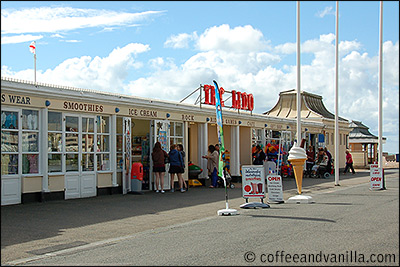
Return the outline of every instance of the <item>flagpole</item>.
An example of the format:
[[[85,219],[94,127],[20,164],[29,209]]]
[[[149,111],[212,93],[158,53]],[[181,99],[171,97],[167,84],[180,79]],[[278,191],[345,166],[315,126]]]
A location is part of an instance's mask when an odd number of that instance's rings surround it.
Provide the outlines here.
[[[36,86],[36,51],[34,54],[34,83]]]
[[[381,170],[383,167],[383,153],[382,130],[382,123],[383,119],[382,112],[382,83],[383,75],[382,77],[383,57],[383,1],[380,1],[380,25],[379,32],[380,30],[379,43],[379,63],[378,86],[378,103],[379,101],[378,108],[378,125],[379,123],[378,130],[378,142],[379,146],[378,151],[378,166]],[[384,176],[383,177],[382,189],[385,189]]]
[[[338,51],[339,27],[338,23],[339,13],[338,8],[339,10],[339,4],[337,0],[336,2],[336,27],[335,48],[335,137],[334,141],[335,147],[335,156],[336,160],[335,167],[335,186],[340,186],[339,181],[339,165],[340,161],[339,148],[339,133],[338,116],[339,118],[338,111],[338,58]]]
[[[301,140],[301,92],[300,86],[301,88],[300,71],[300,52],[301,54],[300,47],[300,1],[297,1],[297,90],[296,94],[297,104],[297,143],[299,147],[300,146]]]
[[[220,148],[218,164],[218,172],[221,176],[223,178],[225,190],[225,209],[218,210],[217,213],[219,215],[237,215],[237,210],[229,208],[228,199],[227,187],[226,183],[226,179],[223,166],[222,154],[225,152],[224,139],[223,129],[222,110],[221,99],[217,82],[214,79],[213,82],[215,86],[215,96],[216,114],[217,130],[219,142],[221,147]]]

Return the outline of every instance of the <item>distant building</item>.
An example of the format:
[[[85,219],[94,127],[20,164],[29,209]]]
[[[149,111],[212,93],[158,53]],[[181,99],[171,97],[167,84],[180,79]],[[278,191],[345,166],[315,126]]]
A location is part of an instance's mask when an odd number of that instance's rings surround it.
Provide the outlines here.
[[[355,167],[368,167],[372,163],[378,161],[377,157],[378,149],[377,151],[378,145],[378,137],[369,132],[369,128],[361,123],[363,122],[353,120],[350,125],[352,129],[349,135],[349,142],[350,150],[352,154]],[[387,138],[383,137],[381,142],[385,143]]]
[[[306,146],[311,145],[315,147],[326,147],[331,153],[333,158],[341,165],[345,162],[345,150],[348,149],[348,139],[351,129],[349,126],[349,121],[339,116],[338,120],[339,130],[339,158],[335,154],[334,136],[335,128],[335,115],[328,111],[323,102],[321,96],[303,91],[301,91],[301,110],[302,130],[303,134],[302,138],[306,138]],[[272,117],[276,117],[284,119],[297,119],[297,106],[296,89],[286,91],[282,91],[279,95],[279,100],[273,108],[263,114]],[[307,122],[318,122],[324,125],[320,130],[318,134],[311,132],[307,126],[302,126]]]

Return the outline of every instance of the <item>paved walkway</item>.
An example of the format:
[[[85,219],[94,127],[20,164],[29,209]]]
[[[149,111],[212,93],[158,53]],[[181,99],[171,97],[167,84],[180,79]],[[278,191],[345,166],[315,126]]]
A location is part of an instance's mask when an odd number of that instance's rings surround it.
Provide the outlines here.
[[[205,187],[195,187],[184,193],[179,192],[160,194],[153,192],[147,192],[142,195],[109,195],[83,199],[52,201],[41,203],[32,203],[1,207],[1,261],[2,265],[18,259],[28,258],[37,255],[96,242],[106,239],[117,238],[148,230],[191,221],[211,216],[217,216],[217,210],[225,208],[225,194],[223,188],[212,189]],[[319,179],[305,178],[303,182],[303,194],[318,194],[358,184],[369,182],[369,170],[358,170],[355,175],[349,174],[340,176],[340,186],[334,186],[334,177],[327,179]],[[239,206],[246,202],[242,197],[241,184],[237,183],[236,188],[228,190],[230,208],[240,210]],[[283,179],[284,196],[285,200],[296,194],[296,184],[293,178]],[[387,179],[399,178],[398,168],[385,171]],[[283,204],[272,204],[271,209],[276,207]]]

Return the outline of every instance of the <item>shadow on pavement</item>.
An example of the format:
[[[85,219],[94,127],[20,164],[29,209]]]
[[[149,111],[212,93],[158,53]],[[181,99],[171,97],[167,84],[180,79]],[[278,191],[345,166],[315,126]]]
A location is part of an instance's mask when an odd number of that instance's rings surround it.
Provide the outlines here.
[[[65,229],[74,228],[137,216],[149,214],[155,214],[164,211],[221,201],[225,201],[225,193],[223,188],[210,189],[203,186],[191,188],[185,193],[176,192],[172,193],[167,191],[165,194],[157,194],[153,192],[146,192],[142,195],[134,195],[130,194],[124,195],[118,194],[101,196],[90,198],[67,200],[51,201],[40,203],[33,203],[5,206],[1,206],[1,248],[16,244],[53,237],[61,234]],[[334,175],[327,179],[321,179],[305,178],[303,181],[303,188],[310,186],[328,182],[332,182],[332,186],[334,186]],[[242,197],[241,183],[238,183],[236,188],[227,190],[229,199],[238,198]],[[283,181],[283,190],[285,191],[297,188],[294,178],[285,178]],[[369,170],[363,172],[359,172],[354,175],[341,176],[340,180],[369,175]],[[330,205],[345,205],[345,203],[333,203]]]

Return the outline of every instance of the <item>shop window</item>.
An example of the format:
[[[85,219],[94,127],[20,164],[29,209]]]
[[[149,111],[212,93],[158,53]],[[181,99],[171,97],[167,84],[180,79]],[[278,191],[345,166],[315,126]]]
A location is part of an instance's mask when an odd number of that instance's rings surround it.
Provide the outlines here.
[[[107,171],[110,170],[110,134],[109,130],[110,124],[110,118],[107,116],[97,116],[96,122],[97,128],[97,170],[103,171]]]
[[[326,136],[326,145],[329,145],[329,133],[327,133]]]
[[[11,111],[3,110],[1,114],[1,124],[2,128],[1,143],[1,151],[2,155],[1,160],[1,171],[2,175],[6,175],[19,174],[19,159],[22,158],[22,174],[32,174],[39,173],[38,165],[39,151],[39,124],[38,126],[39,119],[37,110],[22,109],[21,111]],[[21,120],[19,122],[19,115],[21,116]]]
[[[66,172],[78,172],[79,170],[78,159],[79,161],[79,154],[66,153]]]
[[[18,129],[18,112],[10,111],[2,111],[1,114],[1,118],[2,130],[5,129]]]
[[[18,174],[18,154],[2,154],[1,157],[1,174],[3,175],[7,175]]]
[[[78,122],[79,118],[77,117],[70,116],[66,116],[66,120],[65,127],[66,127],[65,131],[70,132],[77,132],[79,131],[78,126]]]
[[[1,110],[1,126],[2,130],[1,137],[1,175],[11,175],[18,174],[19,143],[18,118],[18,111],[9,111]]]
[[[63,144],[62,137],[62,112],[55,112],[49,111],[48,114],[48,172],[51,173],[58,172],[62,172],[62,148]]]
[[[171,122],[170,127],[170,145],[175,144],[182,144],[182,146],[184,142],[183,135],[183,123],[181,122]]]
[[[34,110],[22,110],[22,171],[23,174],[32,174],[39,173],[38,165],[39,153],[39,128],[38,122],[39,120],[38,111]]]

